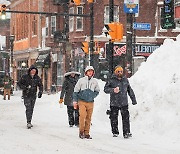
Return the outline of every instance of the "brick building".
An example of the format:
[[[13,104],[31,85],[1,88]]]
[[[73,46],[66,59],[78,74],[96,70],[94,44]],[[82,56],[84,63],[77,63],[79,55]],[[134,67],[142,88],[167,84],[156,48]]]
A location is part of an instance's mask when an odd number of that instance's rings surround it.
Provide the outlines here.
[[[32,64],[37,64],[40,76],[42,77],[45,90],[50,90],[52,83],[54,83],[59,86],[62,85],[63,75],[70,67],[74,67],[83,74],[83,69],[86,64],[86,57],[81,48],[82,46],[82,41],[89,40],[90,30],[90,22],[89,17],[79,17],[71,16],[67,17],[54,15],[20,14],[12,14],[11,27],[11,34],[15,35],[14,50],[14,77],[16,82],[23,72],[24,70]],[[153,52],[158,47],[162,44],[165,38],[170,38],[175,39],[180,32],[179,27],[178,16],[179,12],[177,8],[175,17],[176,23],[176,28],[167,30],[161,28],[161,9],[163,6],[163,0],[147,0],[145,1],[139,1],[139,12],[135,18],[135,22],[140,23],[148,23],[152,26],[150,30],[134,30],[134,43],[136,47],[134,52],[134,56],[139,55],[147,56]],[[68,12],[72,14],[89,14],[90,10],[90,6],[86,0],[82,0],[80,5],[77,6],[69,0],[68,5],[63,5],[60,0],[51,0],[53,1],[45,0],[11,0],[12,4],[10,6],[11,10],[47,12],[57,12],[61,13]],[[106,57],[108,38],[103,33],[104,25],[109,23],[109,0],[95,0],[94,5],[94,40],[100,44],[100,56],[99,61],[100,63],[106,61]],[[124,47],[126,43],[126,15],[123,10],[124,1],[114,1],[114,21],[121,22],[124,27],[124,36],[121,42],[115,42],[118,48]],[[58,38],[64,36],[69,38],[68,42],[63,39],[56,41],[55,37],[57,33]],[[50,66],[46,67],[43,65],[47,57],[50,58]],[[121,57],[122,53],[118,53],[115,58],[119,60]],[[175,4],[176,8],[180,5],[178,0]],[[22,66],[22,64],[26,63],[26,67]]]

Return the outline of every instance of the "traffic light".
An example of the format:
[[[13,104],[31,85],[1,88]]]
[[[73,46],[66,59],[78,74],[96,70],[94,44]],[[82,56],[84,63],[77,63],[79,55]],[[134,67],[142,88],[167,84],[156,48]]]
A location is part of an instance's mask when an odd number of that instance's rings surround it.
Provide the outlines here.
[[[82,42],[83,47],[82,48],[82,49],[87,55],[89,52],[89,43],[87,42]]]
[[[76,4],[74,5],[80,5],[81,1],[82,0],[74,0],[72,1]]]
[[[6,15],[6,5],[2,4],[4,5],[0,5],[0,14],[2,19],[5,19]]]
[[[109,23],[108,26],[108,33],[111,37],[111,41],[114,42],[116,38],[116,32],[117,34],[116,30],[116,26],[117,27],[115,22],[111,22],[113,23]]]
[[[95,1],[93,0],[88,0],[88,3],[93,3]]]
[[[122,40],[123,36],[123,24],[117,23],[117,33],[116,40],[118,41]]]
[[[108,33],[111,37],[111,40],[112,42],[119,41],[123,38],[123,25],[121,23],[115,22],[111,22],[113,23],[108,23],[110,24],[106,25],[107,31],[108,29]]]

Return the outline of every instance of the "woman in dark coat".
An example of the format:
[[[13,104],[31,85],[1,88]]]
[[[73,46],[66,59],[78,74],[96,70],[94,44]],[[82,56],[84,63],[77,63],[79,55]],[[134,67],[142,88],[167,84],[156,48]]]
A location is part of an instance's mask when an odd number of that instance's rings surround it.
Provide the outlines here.
[[[73,127],[73,125],[77,126],[78,128],[79,124],[79,111],[78,109],[74,109],[73,104],[73,96],[74,88],[79,78],[80,74],[79,72],[75,72],[74,69],[71,69],[69,72],[65,73],[64,78],[65,76],[65,79],[62,86],[62,91],[61,91],[59,103],[61,104],[63,101],[66,106],[67,104],[67,109],[69,124],[70,127]]]

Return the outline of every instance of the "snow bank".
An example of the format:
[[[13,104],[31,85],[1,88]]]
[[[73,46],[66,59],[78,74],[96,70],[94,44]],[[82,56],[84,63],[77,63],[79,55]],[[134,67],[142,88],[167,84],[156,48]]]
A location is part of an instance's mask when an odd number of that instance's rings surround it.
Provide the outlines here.
[[[179,111],[180,105],[180,69],[178,68],[180,65],[180,34],[175,41],[171,39],[166,39],[161,47],[151,54],[147,61],[143,63],[133,77],[131,77],[130,81],[134,90],[135,91],[138,103],[136,110],[135,112],[132,108],[133,118],[138,124],[137,126],[145,128],[145,131],[149,130],[154,131],[161,134],[166,134],[173,135],[177,137],[180,128],[180,109]],[[141,123],[145,119],[147,123]]]

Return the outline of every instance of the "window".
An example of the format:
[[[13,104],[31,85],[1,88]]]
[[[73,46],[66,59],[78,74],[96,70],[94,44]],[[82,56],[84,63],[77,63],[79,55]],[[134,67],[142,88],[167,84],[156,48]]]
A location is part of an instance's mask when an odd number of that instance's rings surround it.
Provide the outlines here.
[[[104,24],[108,24],[109,22],[109,6],[105,6],[104,15]],[[119,22],[119,7],[118,6],[114,6],[114,22]]]
[[[83,30],[83,17],[78,17],[77,15],[76,20],[76,30]],[[83,14],[83,7],[82,6],[78,6],[77,9],[77,14]]]
[[[33,17],[32,26],[32,35],[37,35],[37,21],[36,16]]]
[[[50,18],[46,17],[46,26],[45,24],[46,31],[45,29],[46,32],[45,33],[47,37],[49,33],[48,32],[49,20],[49,19]]]
[[[56,16],[51,16],[51,35],[53,35],[56,30]]]
[[[71,33],[74,29],[74,16],[69,16],[69,30]],[[69,14],[74,14],[74,8],[70,8],[69,10]]]

